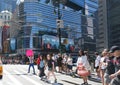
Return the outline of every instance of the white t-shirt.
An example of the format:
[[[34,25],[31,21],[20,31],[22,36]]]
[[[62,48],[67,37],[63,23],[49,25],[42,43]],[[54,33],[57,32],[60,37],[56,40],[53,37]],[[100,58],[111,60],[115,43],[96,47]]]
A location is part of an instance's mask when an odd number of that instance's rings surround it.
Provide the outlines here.
[[[30,63],[34,63],[34,57],[29,57],[29,61]]]
[[[104,61],[106,57],[102,57],[100,61],[101,65],[101,69],[104,69],[108,66],[104,65]]]
[[[98,67],[100,63],[101,58],[102,57],[98,55],[96,58],[95,63],[95,67]]]
[[[78,57],[77,64],[78,67],[79,63],[82,63],[84,67],[88,70],[91,70],[91,67],[88,61],[87,56],[80,56],[82,57]]]
[[[67,61],[68,66],[69,65],[73,65],[72,60],[72,58],[68,58]]]

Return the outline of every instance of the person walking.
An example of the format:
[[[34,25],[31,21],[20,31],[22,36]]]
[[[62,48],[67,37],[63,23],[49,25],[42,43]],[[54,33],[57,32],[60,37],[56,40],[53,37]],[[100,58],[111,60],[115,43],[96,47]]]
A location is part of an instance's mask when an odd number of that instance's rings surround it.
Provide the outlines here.
[[[86,71],[87,69],[88,73],[90,69],[91,71],[91,68],[87,58],[87,55],[86,57],[83,50],[80,50],[79,53],[80,57],[79,55],[77,62],[77,67],[79,67],[79,64],[82,64]],[[88,80],[87,82],[88,78],[87,77],[89,76],[82,76],[82,78],[84,82],[85,83],[80,84],[83,85],[88,85]]]
[[[62,63],[63,59],[61,54],[58,54],[57,62],[60,74],[61,72],[62,74]]]
[[[112,80],[108,77],[112,74],[115,73],[114,59],[113,53],[109,52],[108,58],[107,56],[105,60],[105,61],[107,65],[106,70],[104,76],[104,85],[109,85],[111,81]]]
[[[71,76],[73,71],[72,70],[73,63],[73,60],[71,56],[72,55],[69,55],[67,61],[67,73],[70,73]]]
[[[120,85],[120,47],[118,46],[112,46],[110,50],[111,53],[113,53],[114,58],[115,56],[114,61],[115,69],[115,73],[114,73],[109,76],[111,80],[112,79],[111,83],[110,81],[110,85]]]
[[[95,52],[96,59],[95,60],[95,67],[98,79],[97,77],[98,81],[100,78],[100,71],[99,66],[101,58],[101,56],[97,53],[99,52]]]
[[[28,73],[30,73],[30,69],[32,66],[33,70],[33,74],[35,75],[35,71],[34,64],[34,56],[27,57],[29,58],[29,64]]]
[[[41,55],[39,53],[37,60],[37,67],[39,71],[38,77],[40,74],[40,59],[41,61],[40,57]]]
[[[43,80],[45,75],[44,71],[45,65],[45,61],[43,60],[43,56],[41,54],[40,58],[40,62],[39,66],[40,72],[39,76],[41,79],[42,80]]]
[[[49,81],[50,75],[51,73],[52,75],[53,76],[54,76],[55,81],[54,81],[56,84],[57,80],[57,79],[54,73],[55,68],[54,67],[54,61],[52,59],[50,54],[48,54],[47,57],[47,65],[45,66],[49,66],[48,67],[47,80],[49,83],[48,79]]]
[[[105,60],[108,56],[108,50],[106,49],[104,49],[102,53],[102,57],[101,57],[99,69],[100,69],[100,74],[102,82],[103,85],[104,85],[104,75],[107,65],[105,61]]]

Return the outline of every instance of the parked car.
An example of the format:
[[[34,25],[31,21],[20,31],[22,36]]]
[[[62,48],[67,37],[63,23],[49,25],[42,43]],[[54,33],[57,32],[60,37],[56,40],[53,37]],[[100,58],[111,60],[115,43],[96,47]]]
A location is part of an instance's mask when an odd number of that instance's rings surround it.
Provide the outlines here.
[[[2,79],[3,75],[3,68],[1,58],[0,60],[0,79]]]

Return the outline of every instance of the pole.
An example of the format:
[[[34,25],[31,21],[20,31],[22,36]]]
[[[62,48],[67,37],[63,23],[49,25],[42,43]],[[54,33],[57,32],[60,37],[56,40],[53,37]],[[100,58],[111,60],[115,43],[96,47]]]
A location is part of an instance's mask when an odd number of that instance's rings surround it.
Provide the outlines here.
[[[62,54],[61,43],[61,28],[59,26],[58,30],[59,42],[59,50],[60,54]],[[58,20],[61,20],[60,7],[60,0],[58,0]]]

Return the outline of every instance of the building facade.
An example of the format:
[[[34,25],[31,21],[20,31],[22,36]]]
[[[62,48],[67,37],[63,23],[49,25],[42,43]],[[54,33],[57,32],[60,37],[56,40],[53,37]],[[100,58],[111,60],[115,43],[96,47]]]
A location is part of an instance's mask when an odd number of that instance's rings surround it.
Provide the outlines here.
[[[20,21],[24,22],[22,24],[21,31],[19,31],[19,35],[17,42],[18,42],[17,47],[18,51],[17,49],[18,55],[19,53],[23,53],[25,54],[26,49],[32,49],[38,51],[42,50],[47,47],[45,44],[50,44],[50,45],[53,49],[57,48],[58,50],[59,46],[58,35],[58,31],[56,28],[56,21],[58,17],[57,13],[57,9],[53,6],[53,0],[48,0],[48,2],[46,3],[47,0],[39,0],[41,1],[35,0],[26,0],[20,3],[19,4],[19,15]],[[78,0],[68,0],[68,2],[64,2],[66,3],[60,5],[60,7],[61,19],[62,19],[64,24],[64,28],[61,29],[62,42],[62,44],[67,37],[68,42],[71,42],[67,44],[67,48],[65,49],[72,49],[73,44],[75,49],[79,49],[83,48],[83,49],[91,51],[95,51],[96,49],[95,31],[94,23],[94,18],[90,16],[92,14],[96,12],[95,9],[97,10],[97,2],[95,1],[92,2],[91,0],[86,1],[86,4],[84,0],[79,1],[79,3],[78,4]],[[89,5],[88,6],[87,12],[85,10],[85,5]],[[95,2],[95,6],[92,7],[94,8],[89,8],[93,6]],[[82,15],[86,13],[86,15]],[[88,11],[90,9],[92,10]],[[90,3],[92,4],[89,4]],[[50,43],[51,42],[53,43]]]
[[[84,0],[85,2],[85,13],[86,14],[82,15],[81,24],[82,22],[82,36],[80,41],[82,44],[81,45],[83,49],[89,51],[90,54],[93,54],[96,50],[96,41],[97,33],[96,33],[98,26],[98,21],[97,16],[98,12],[97,14],[98,6],[98,0]]]
[[[18,51],[17,49],[18,55],[19,53],[23,53],[25,54],[26,49],[33,49],[35,51],[40,51],[46,49],[44,50],[50,49],[57,50],[59,48],[58,34],[56,23],[56,21],[58,17],[57,13],[55,13],[55,9],[56,10],[52,4],[51,3],[47,4],[43,2],[46,0],[41,0],[40,2],[33,0],[25,0],[25,1],[19,4],[19,12],[20,16],[19,16],[21,21],[23,21],[21,29],[17,42],[18,42],[17,47]],[[61,17],[64,23],[64,28],[61,28],[61,35],[63,39],[62,38],[62,43],[66,37],[69,42],[68,46],[67,44],[67,49],[69,46],[69,49],[71,45],[74,45],[74,42],[72,41],[79,39],[81,36],[81,17],[79,12],[77,11],[75,11],[70,8],[65,7],[65,9],[60,9]],[[78,43],[77,40],[76,43]],[[61,6],[62,8],[62,5]]]
[[[108,48],[108,50],[111,46],[116,45],[120,46],[119,41],[120,31],[119,33],[120,29],[119,30],[120,26],[119,23],[120,16],[119,18],[120,11],[118,11],[120,7],[120,5],[119,7],[120,1],[118,0],[106,0],[102,1],[104,0],[99,0],[99,16],[98,14],[99,18],[99,36],[97,40],[97,46],[99,50],[100,51],[101,51],[105,48]]]
[[[84,0],[85,2],[85,14],[89,16],[96,14],[95,13],[98,9],[98,0]]]
[[[5,10],[0,13],[0,18],[2,21],[2,23],[1,36],[2,34],[1,39],[1,45],[2,43],[1,49],[3,53],[8,53],[9,49],[9,42],[8,38],[10,38],[10,21],[12,17],[12,13],[7,10]]]

